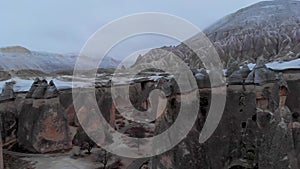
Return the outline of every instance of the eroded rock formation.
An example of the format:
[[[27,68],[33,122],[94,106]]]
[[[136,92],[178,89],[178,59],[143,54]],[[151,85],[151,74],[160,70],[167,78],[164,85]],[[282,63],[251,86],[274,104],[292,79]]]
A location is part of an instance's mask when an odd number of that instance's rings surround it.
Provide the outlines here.
[[[58,97],[58,93],[52,80],[49,87],[46,80],[41,81],[38,79],[36,79],[33,84],[23,104],[18,117],[18,133],[17,133],[19,145],[26,150],[37,153],[43,153],[52,152],[70,149],[72,146],[72,140],[65,110],[62,106]]]
[[[13,88],[14,83],[12,82],[6,82],[4,88],[3,87],[2,92],[0,96],[0,103],[1,101],[5,101],[14,100],[16,98]]]
[[[158,156],[152,158],[151,166],[162,168],[200,168],[215,169],[224,168],[228,169],[241,168],[253,169],[258,168],[266,169],[275,168],[298,168],[297,162],[299,160],[295,145],[298,142],[296,134],[292,135],[292,128],[288,126],[292,124],[298,125],[292,122],[291,113],[286,105],[287,91],[287,83],[281,78],[275,78],[275,73],[261,65],[256,69],[265,69],[265,71],[259,71],[259,77],[264,77],[260,83],[256,83],[246,84],[241,81],[247,77],[245,74],[237,84],[228,86],[227,93],[227,101],[223,116],[214,134],[203,144],[199,144],[198,139],[208,111],[210,103],[210,90],[200,90],[201,101],[202,107],[199,112],[199,118],[194,127],[185,139],[178,145],[170,151]],[[176,106],[173,105],[167,109],[168,113],[165,113],[163,118],[157,122],[158,133],[172,125],[177,115]],[[180,100],[176,100],[175,105],[180,105]],[[203,104],[205,99],[207,104]]]

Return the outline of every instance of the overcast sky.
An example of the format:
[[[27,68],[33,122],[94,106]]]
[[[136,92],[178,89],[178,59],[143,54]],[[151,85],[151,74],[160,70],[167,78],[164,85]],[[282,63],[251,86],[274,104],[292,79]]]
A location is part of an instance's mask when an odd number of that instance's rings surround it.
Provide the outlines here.
[[[215,22],[219,19],[244,7],[258,2],[258,0],[167,0],[91,0],[83,0],[79,1],[71,0],[1,0],[0,3],[1,8],[0,13],[0,18],[1,22],[0,29],[0,47],[18,45],[26,47],[31,50],[40,51],[44,51],[60,53],[78,53],[89,37],[98,29],[105,24],[120,17],[140,12],[160,12],[169,13],[186,19],[196,25],[202,30]],[[168,40],[163,40],[160,42],[156,41],[152,45],[162,46],[162,44],[168,43]],[[141,41],[140,38],[135,41]]]

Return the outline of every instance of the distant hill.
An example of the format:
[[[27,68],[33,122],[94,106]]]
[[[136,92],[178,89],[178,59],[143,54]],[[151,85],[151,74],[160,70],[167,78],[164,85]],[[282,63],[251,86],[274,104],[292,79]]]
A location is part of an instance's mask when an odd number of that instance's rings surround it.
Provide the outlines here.
[[[25,48],[21,46],[12,46],[8,47],[0,48],[0,52],[5,53],[20,53],[27,54],[31,54],[31,51],[26,48]]]
[[[10,47],[0,48],[0,56],[1,60],[0,65],[0,70],[26,70],[24,69],[32,70],[36,70],[48,73],[56,71],[67,70],[72,70],[76,62],[78,55],[74,54],[58,54],[46,52],[42,52],[30,51],[30,50],[20,46]],[[120,62],[110,57],[105,57],[99,67],[102,68],[116,68]]]

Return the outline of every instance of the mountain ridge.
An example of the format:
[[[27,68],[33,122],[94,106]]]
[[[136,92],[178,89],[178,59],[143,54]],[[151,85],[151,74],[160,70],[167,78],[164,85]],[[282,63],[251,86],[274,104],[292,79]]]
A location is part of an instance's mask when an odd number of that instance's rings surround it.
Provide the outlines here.
[[[237,61],[241,65],[251,63],[255,63],[261,60],[265,62],[281,61],[288,61],[296,59],[300,57],[300,1],[295,1],[279,0],[277,1],[263,1],[244,8],[237,11],[224,17],[214,24],[210,26],[203,31],[214,46],[225,68],[233,61]],[[163,47],[158,49],[161,49],[171,51],[178,56],[192,68],[199,68],[204,67],[202,63],[192,50],[187,47],[186,43],[197,45],[201,45],[202,34],[199,34],[186,41],[177,46]],[[154,56],[152,51],[137,59],[136,65],[144,60],[143,57],[147,57],[153,60],[162,60],[165,54],[164,53]]]
[[[74,68],[76,61],[79,56],[78,54],[60,54],[47,52],[33,51],[21,46],[10,46],[8,47],[0,48],[0,55],[1,59],[0,66],[0,70],[8,71],[11,70],[25,70],[23,69],[32,70],[37,70],[42,71],[46,73],[49,73],[57,71],[67,70],[71,70]],[[100,64],[99,68],[115,68],[119,65],[120,61],[110,57],[105,57]]]

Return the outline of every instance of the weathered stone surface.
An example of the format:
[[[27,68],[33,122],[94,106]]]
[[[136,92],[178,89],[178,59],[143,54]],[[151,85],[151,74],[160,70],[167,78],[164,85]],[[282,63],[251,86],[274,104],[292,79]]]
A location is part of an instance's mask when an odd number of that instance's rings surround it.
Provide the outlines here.
[[[227,67],[228,67],[226,73],[226,77],[227,77],[231,76],[234,72],[239,70],[240,68],[239,67],[239,63],[236,61],[232,61],[234,62],[230,62]]]
[[[198,139],[210,106],[210,89],[201,89],[200,92],[201,99],[200,104],[199,117],[194,127],[183,141],[170,151],[153,158],[154,163],[169,168],[205,168],[209,169],[230,168],[254,168],[258,166],[277,169],[274,165],[284,168],[288,165],[286,158],[290,148],[286,145],[293,145],[288,128],[290,117],[283,121],[283,123],[273,120],[273,114],[287,114],[273,111],[274,108],[269,105],[272,100],[271,96],[279,95],[279,86],[286,86],[281,83],[275,87],[270,86],[236,85],[229,85],[228,89],[227,102],[223,117],[217,129],[211,138],[203,144],[199,144]],[[81,127],[76,118],[71,91],[61,91],[60,98],[42,99],[26,99],[23,107],[21,110],[18,123],[21,131],[17,133],[22,146],[27,150],[34,152],[42,152],[59,151],[65,147],[61,145],[68,145],[72,139],[60,141],[63,136],[66,137],[65,130],[59,130],[70,124],[70,120],[66,120],[67,113],[56,113],[60,110],[65,109],[72,111],[72,125]],[[180,107],[179,90],[174,88],[176,82],[165,79],[161,84],[150,81],[133,84],[129,88],[130,100],[136,107],[149,108],[141,105],[149,103],[149,93],[154,89],[162,89],[168,95],[168,103],[165,114],[156,121],[157,129],[155,134],[159,134],[172,125],[177,116],[178,110]],[[81,118],[82,122],[91,126],[91,131],[96,133],[97,127],[102,127],[97,118],[93,118],[96,112],[93,106],[98,105],[106,121],[114,125],[114,116],[117,111],[112,100],[110,91],[106,88],[96,88],[96,94],[97,100],[95,103],[87,92],[86,100],[75,96],[74,102],[80,103],[79,111],[77,115]],[[90,147],[87,138],[89,138],[80,127],[73,145],[78,145],[83,148]],[[298,91],[298,83],[291,83],[294,85],[288,86],[292,93]],[[289,95],[287,100],[289,105],[296,104],[294,99],[292,103],[289,98],[297,99],[297,94]],[[262,100],[261,96],[265,96],[266,105],[260,106],[258,98]],[[100,138],[96,138],[100,141],[107,139],[104,130]],[[257,107],[264,107],[269,110],[256,111]],[[262,95],[265,89],[272,93],[269,95]],[[134,135],[135,130],[128,129],[127,133]],[[194,76],[199,73],[206,74],[198,70],[193,72]],[[63,101],[63,106],[56,104],[59,100]],[[122,98],[117,97],[118,103],[122,103]],[[246,73],[242,72],[239,74],[246,78]],[[277,97],[275,103],[281,103]],[[191,106],[200,103],[190,103]],[[292,125],[297,125],[295,120]],[[250,71],[245,69],[245,72]]]
[[[104,120],[113,127],[114,126],[115,110],[111,95],[105,89],[97,88],[96,91],[96,100],[92,97],[94,93],[89,90],[82,90],[75,92],[75,96],[73,100],[74,106],[70,105],[69,107],[73,107],[75,115],[71,117],[76,119],[68,119],[74,121],[74,125],[78,128],[76,133],[73,139],[73,144],[80,147],[81,149],[90,151],[97,143],[101,144],[100,143],[104,144],[104,141],[110,141],[105,132],[105,127],[104,122],[100,118]],[[98,107],[102,116],[101,118],[98,111],[97,111]]]
[[[282,120],[281,121],[275,120],[272,114],[259,110],[257,113],[258,122],[257,123],[260,129],[261,134],[259,140],[260,141],[258,167],[264,169],[274,168],[278,169],[289,168],[290,162],[290,155],[294,148],[293,140],[292,135],[291,129],[289,129],[287,124]]]
[[[274,110],[271,96],[275,95],[279,95],[279,90],[272,90],[272,85],[266,86],[260,86],[255,87],[238,85],[236,86],[229,86],[227,93],[227,103],[221,120],[216,130],[210,138],[203,144],[199,144],[198,139],[206,117],[210,103],[209,96],[204,93],[200,93],[201,99],[201,108],[199,112],[199,118],[194,127],[185,139],[178,145],[170,151],[156,157],[152,158],[151,163],[153,167],[168,168],[202,168],[213,169],[226,168],[230,169],[239,168],[254,169],[258,168],[269,169],[280,169],[295,168],[297,162],[296,158],[293,139],[291,129],[288,128],[289,120],[289,116],[283,116],[289,113],[280,113],[282,118],[278,121],[274,116],[280,112],[270,112]],[[168,107],[167,111],[162,118],[158,121],[156,134],[161,133],[173,123],[177,115],[176,110],[181,103],[177,101],[172,107]],[[260,106],[266,108],[264,111],[258,108],[262,100],[266,100],[266,106]],[[207,104],[203,105],[203,96],[206,96]],[[266,90],[277,93],[265,95]]]
[[[164,92],[165,96],[169,97],[170,96],[175,92],[176,93],[180,93],[180,90],[176,81],[173,78],[168,80],[166,79],[160,79],[160,85],[157,87],[159,88]]]
[[[59,92],[54,83],[52,79],[48,84],[47,80],[41,80],[38,78],[36,78],[33,83],[31,87],[26,96],[26,98],[43,99],[47,99],[54,98],[59,96]]]
[[[14,83],[12,82],[7,82],[2,90],[2,92],[0,96],[0,103],[1,101],[14,100],[16,98],[13,88]]]
[[[236,71],[233,72],[228,78],[228,83],[231,84],[244,84],[246,79],[248,76],[250,72],[250,70],[248,66],[246,65],[244,66],[240,69]]]
[[[178,66],[174,61],[178,59],[172,56],[170,60],[170,54],[175,55],[181,59],[179,63],[183,61],[186,63],[192,68],[198,69],[199,68],[204,67],[201,60],[200,59],[195,53],[195,52],[191,50],[188,46],[183,43],[179,44],[181,45],[175,46],[165,46],[161,48],[157,49],[153,49],[144,55],[138,57],[136,63],[132,66],[137,67],[143,66],[143,64],[148,64],[150,63],[160,67],[172,70],[173,69],[177,69],[181,66]]]
[[[66,90],[61,90],[60,93],[59,97],[61,105],[66,109],[68,109],[71,105],[72,107],[73,103],[72,90],[70,89]]]
[[[1,120],[0,127],[3,144],[5,144],[16,139],[17,137],[17,121],[18,113],[15,101],[5,101],[7,102],[0,103],[0,114]],[[9,145],[11,145],[10,143]]]
[[[11,78],[11,76],[8,72],[0,70],[0,81],[2,81],[7,80]]]
[[[32,98],[36,99],[40,99],[44,98],[45,92],[47,89],[48,85],[46,80],[43,80],[39,82],[38,85],[32,94]]]
[[[225,166],[229,166],[233,165],[234,161],[244,158],[240,155],[242,154],[241,150],[239,149],[240,145],[239,144],[241,139],[242,131],[242,124],[245,123],[255,115],[256,102],[255,97],[255,93],[247,91],[248,92],[238,91],[231,91],[229,90],[227,94],[227,102],[222,119],[217,129],[212,136],[204,145],[207,150],[208,162],[211,168],[221,168]],[[251,160],[242,165],[253,165],[252,161]]]
[[[36,89],[39,85],[41,82],[42,81],[38,78],[36,78],[33,83],[31,87],[27,93],[26,98],[31,98],[33,93],[34,93]]]
[[[199,71],[194,74],[195,78],[197,82],[198,88],[209,88],[210,86],[210,81],[209,76],[206,70],[202,68]]]
[[[288,96],[286,101],[286,105],[290,108],[291,112],[300,112],[300,99],[299,95],[300,91],[299,84],[300,86],[300,81],[288,81],[287,84],[288,82],[289,91]]]
[[[20,146],[29,151],[37,153],[44,153],[51,152],[60,151],[71,148],[71,140],[66,116],[64,110],[60,104],[58,98],[53,98],[51,99],[27,99],[24,104],[21,111],[19,116],[18,129],[18,139]]]
[[[77,146],[80,147],[81,150],[88,150],[89,154],[91,152],[92,148],[93,148],[97,145],[96,144],[86,133],[83,129],[82,127],[78,127],[77,132],[72,141],[73,145],[73,146]]]
[[[153,168],[185,168],[189,168],[193,169],[200,168],[210,168],[207,160],[206,147],[200,145],[198,140],[199,138],[199,131],[198,129],[202,127],[203,123],[203,119],[207,114],[208,109],[209,105],[209,98],[210,92],[204,92],[200,94],[202,99],[201,100],[201,109],[199,112],[199,119],[196,123],[194,128],[188,135],[181,143],[171,150],[161,155],[151,158],[151,164]],[[172,93],[172,95],[168,101],[167,105],[167,109],[163,116],[159,118],[156,122],[156,129],[155,133],[159,134],[163,132],[172,125],[178,114],[180,107],[180,101],[172,97],[177,93]],[[167,144],[173,141],[171,137],[166,138],[166,143],[156,143],[160,145],[163,144]],[[200,104],[198,103],[190,103],[191,105],[196,104]]]
[[[46,99],[58,97],[59,93],[59,92],[55,85],[53,81],[52,80],[48,83],[50,84],[48,85],[44,95],[45,100]]]
[[[279,89],[285,88],[287,91],[286,92],[288,92],[288,88],[289,89],[287,81],[285,80],[282,73],[279,73],[278,78],[278,83],[277,83],[279,87]],[[284,93],[286,94],[288,93]]]
[[[249,84],[257,84],[261,85],[265,84],[269,82],[274,82],[276,79],[275,73],[269,69],[261,62],[259,63],[257,63],[257,64],[252,71],[248,76],[245,82]]]

